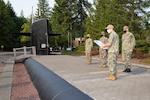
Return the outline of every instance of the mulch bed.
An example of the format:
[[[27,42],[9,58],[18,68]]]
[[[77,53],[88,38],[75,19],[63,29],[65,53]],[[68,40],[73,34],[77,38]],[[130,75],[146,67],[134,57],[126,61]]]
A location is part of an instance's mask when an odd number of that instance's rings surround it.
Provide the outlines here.
[[[21,63],[16,63],[18,64],[14,64],[12,83],[12,89],[11,100],[40,100],[38,93],[31,80],[30,79],[30,78],[26,70],[24,65]]]
[[[140,61],[143,60],[150,60],[150,57],[146,56],[148,57],[137,58],[137,57],[132,58],[132,63],[141,64],[145,65],[150,66],[150,64],[142,62]],[[122,57],[121,54],[119,54],[118,59],[120,61],[122,61]]]
[[[137,58],[132,58],[132,63],[141,64],[145,65],[150,66],[150,64],[139,61],[142,60],[150,60],[150,57],[146,57],[141,59]],[[121,53],[120,55],[119,53],[118,60],[118,61],[122,61]],[[93,57],[99,58],[99,55],[94,55]]]

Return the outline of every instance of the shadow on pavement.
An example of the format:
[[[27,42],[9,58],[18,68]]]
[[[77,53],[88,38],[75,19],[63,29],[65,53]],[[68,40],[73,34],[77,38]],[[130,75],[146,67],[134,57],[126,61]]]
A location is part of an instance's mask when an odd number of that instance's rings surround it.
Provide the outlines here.
[[[147,72],[148,69],[146,68],[137,67],[133,69],[131,73],[132,75],[141,74]]]

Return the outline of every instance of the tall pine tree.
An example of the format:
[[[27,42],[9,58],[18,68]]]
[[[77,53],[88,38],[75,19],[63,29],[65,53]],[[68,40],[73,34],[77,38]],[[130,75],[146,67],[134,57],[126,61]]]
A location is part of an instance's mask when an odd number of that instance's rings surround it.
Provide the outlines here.
[[[39,0],[39,3],[37,4],[38,6],[35,16],[36,19],[45,18],[49,19],[50,17],[50,9],[49,4],[47,0]]]
[[[71,35],[69,36],[71,40],[69,41],[72,41],[72,36],[73,38],[77,37],[81,37],[82,39],[83,35],[83,34],[85,30],[85,20],[87,16],[87,12],[90,5],[87,1],[88,0],[55,0],[56,3],[53,10],[51,14],[51,20],[50,18],[52,26],[52,27],[54,31],[59,33],[66,34],[66,38],[67,37],[69,33]]]

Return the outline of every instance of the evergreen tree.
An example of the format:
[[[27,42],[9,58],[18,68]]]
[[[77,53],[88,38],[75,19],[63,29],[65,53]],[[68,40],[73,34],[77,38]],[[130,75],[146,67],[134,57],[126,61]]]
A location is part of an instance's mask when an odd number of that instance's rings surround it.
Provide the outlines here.
[[[98,39],[100,37],[98,33],[101,31],[103,31],[108,24],[113,24],[115,27],[115,31],[120,35],[120,39],[123,33],[122,31],[122,27],[125,25],[128,25],[130,29],[130,30],[135,36],[137,41],[140,39],[140,41],[142,40],[146,40],[145,36],[145,34],[148,34],[150,26],[149,19],[150,12],[146,11],[146,9],[150,9],[150,5],[149,0],[96,0],[94,5],[95,5],[94,11],[91,13],[94,13],[87,18],[86,29],[86,33],[92,33],[92,35],[94,39]],[[141,43],[140,42],[136,42],[139,43]],[[147,36],[149,35],[146,35]]]
[[[98,39],[100,38],[100,34],[98,34],[102,31],[105,31],[105,27],[109,24],[113,24],[115,26],[115,30],[118,32],[122,31],[122,27],[125,22],[126,24],[124,17],[124,10],[122,9],[122,5],[120,1],[118,0],[98,0],[94,2],[94,7],[96,8],[92,8],[96,10],[92,10],[92,15],[90,15],[87,19],[88,23],[86,23],[87,29],[89,29],[85,32],[88,33],[92,34],[92,35],[94,39]]]
[[[50,16],[50,9],[49,4],[47,0],[39,0],[39,1],[38,5],[37,3],[38,7],[35,15],[36,19],[44,18],[48,18],[49,20]]]
[[[12,6],[9,1],[7,2],[7,6],[9,13],[9,14],[12,20],[11,19],[11,24],[9,30],[10,28],[9,37],[9,42],[10,40],[9,44],[10,46],[14,45],[19,46],[21,45],[20,36],[18,37],[14,37],[13,33],[19,33],[21,30],[21,26],[26,22],[26,18],[23,17],[25,16],[19,16],[21,17],[16,16],[16,15],[15,11],[14,11]]]
[[[66,34],[66,37],[68,37],[68,34],[71,40],[68,41],[72,42],[72,38],[79,37],[83,38],[83,33],[85,30],[85,20],[87,16],[87,10],[90,10],[87,8],[91,5],[86,1],[88,0],[55,0],[56,3],[53,10],[51,14],[51,18],[50,18],[52,26],[53,31],[59,33]],[[70,46],[72,44],[71,42]]]
[[[0,45],[4,45],[4,46],[6,49],[12,46],[13,42],[12,42],[13,40],[12,35],[12,31],[16,28],[16,24],[14,20],[16,17],[14,12],[9,2],[8,1],[7,5],[5,4],[3,0],[0,0],[0,20],[1,18],[0,23],[0,36],[1,34],[0,41]]]
[[[74,15],[75,4],[75,0],[55,0],[56,3],[54,7],[52,12],[51,13],[50,23],[51,23],[53,31],[56,33],[65,34],[66,36],[66,37],[69,35],[67,34],[72,35],[73,31],[73,29],[74,25],[73,27],[74,20],[72,16]],[[67,39],[67,38],[63,38],[66,39]],[[68,40],[64,40],[66,41]],[[66,42],[65,44],[67,44]]]
[[[6,5],[3,0],[0,0],[0,20],[1,18],[0,23],[0,45],[4,45],[4,50],[12,50],[12,48],[17,46],[17,48],[20,44],[20,42],[19,37],[13,37],[15,36],[11,33],[17,32],[20,32],[21,31],[21,27],[22,25],[26,20],[25,18],[21,17],[17,17],[9,1],[8,1]]]
[[[85,24],[87,16],[87,12],[90,13],[90,9],[91,5],[87,0],[77,0],[78,10],[78,14],[77,12],[78,17],[77,15],[79,26],[80,33],[79,31],[80,35],[80,41],[81,39],[82,40],[83,36],[84,36],[85,28]],[[81,41],[80,44],[81,46],[82,43],[83,42]]]
[[[22,33],[30,33],[31,31],[32,18],[29,18],[31,19],[28,19],[28,21],[22,25],[21,29],[22,28],[21,34]],[[24,43],[29,43],[31,38],[32,37],[25,36],[21,36],[20,40],[24,45]],[[28,45],[30,44],[26,44]]]
[[[7,7],[4,2],[3,0],[0,0],[0,45],[4,45],[5,43],[5,39],[9,31],[10,30],[6,27],[8,27],[10,23],[8,20],[9,19],[11,19],[9,15],[9,13],[7,9]]]

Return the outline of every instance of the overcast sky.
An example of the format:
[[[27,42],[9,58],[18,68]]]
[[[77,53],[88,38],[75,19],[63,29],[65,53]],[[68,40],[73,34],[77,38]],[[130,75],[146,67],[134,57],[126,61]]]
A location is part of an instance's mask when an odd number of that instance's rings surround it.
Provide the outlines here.
[[[3,0],[5,1],[6,4],[8,2],[6,1],[10,1],[10,3],[11,3],[14,10],[16,12],[17,16],[20,16],[21,11],[23,11],[25,17],[29,17],[31,15],[32,11],[32,6],[33,8],[33,10],[34,14],[37,8],[38,0]],[[51,7],[53,7],[55,2],[55,0],[48,0],[50,8]],[[92,0],[87,0],[92,3],[94,1]]]

